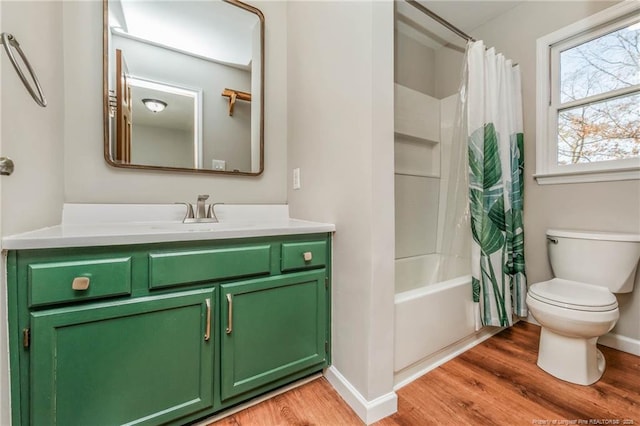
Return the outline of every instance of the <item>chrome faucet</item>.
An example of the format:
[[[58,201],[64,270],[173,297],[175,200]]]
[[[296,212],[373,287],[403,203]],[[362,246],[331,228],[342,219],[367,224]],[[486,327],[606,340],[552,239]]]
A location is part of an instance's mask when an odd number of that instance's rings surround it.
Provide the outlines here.
[[[205,208],[205,202],[209,197],[208,193],[203,195],[198,195],[197,200],[195,216],[196,219],[200,219],[207,218],[207,216]]]

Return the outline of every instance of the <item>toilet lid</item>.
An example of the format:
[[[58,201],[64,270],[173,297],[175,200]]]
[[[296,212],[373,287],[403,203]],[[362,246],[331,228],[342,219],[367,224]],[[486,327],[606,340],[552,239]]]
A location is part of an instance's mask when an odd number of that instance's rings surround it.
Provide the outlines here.
[[[593,285],[555,278],[551,280],[534,284],[529,289],[529,294],[534,298],[546,303],[565,308],[586,311],[609,311],[614,309],[618,306],[616,297],[606,288]]]

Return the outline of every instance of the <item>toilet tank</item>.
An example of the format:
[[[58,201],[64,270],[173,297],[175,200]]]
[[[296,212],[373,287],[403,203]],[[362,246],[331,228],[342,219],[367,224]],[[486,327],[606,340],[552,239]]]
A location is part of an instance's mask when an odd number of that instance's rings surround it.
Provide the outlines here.
[[[613,293],[627,293],[633,290],[637,266],[640,258],[640,234],[614,233],[590,231],[560,230],[547,230],[547,243],[550,262],[555,277],[606,287]]]

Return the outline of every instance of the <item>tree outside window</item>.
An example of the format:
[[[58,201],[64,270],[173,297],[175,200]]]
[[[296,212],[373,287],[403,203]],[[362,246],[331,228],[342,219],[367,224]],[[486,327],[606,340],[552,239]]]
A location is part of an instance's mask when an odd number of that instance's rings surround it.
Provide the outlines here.
[[[559,90],[557,164],[564,165],[615,160],[640,157],[640,23],[636,23],[560,52],[560,85]]]

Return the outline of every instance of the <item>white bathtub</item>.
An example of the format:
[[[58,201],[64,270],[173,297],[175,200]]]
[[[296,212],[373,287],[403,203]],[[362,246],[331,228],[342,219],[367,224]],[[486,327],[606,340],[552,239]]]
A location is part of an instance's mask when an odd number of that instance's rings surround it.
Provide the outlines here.
[[[483,330],[476,333],[475,326],[471,282],[468,259],[455,259],[437,254],[396,260],[396,289],[395,302],[395,353],[394,368],[396,386],[400,387],[456,355],[489,337],[499,330]],[[456,274],[460,276],[450,279],[445,278]],[[436,281],[444,277],[445,281]]]
[[[414,256],[395,260],[395,293],[397,294],[418,288],[421,288],[452,279],[470,274],[470,262],[469,258],[464,258],[435,253],[419,256]]]

